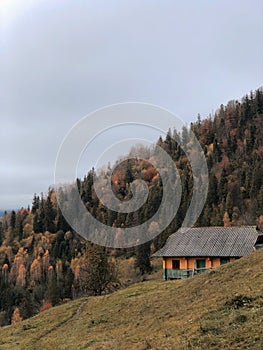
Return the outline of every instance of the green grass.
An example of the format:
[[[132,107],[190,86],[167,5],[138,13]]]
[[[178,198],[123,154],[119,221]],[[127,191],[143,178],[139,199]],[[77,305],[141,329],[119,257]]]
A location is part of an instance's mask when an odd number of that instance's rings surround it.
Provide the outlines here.
[[[263,282],[263,249],[235,262],[187,280],[165,282],[160,279],[137,283],[108,296],[83,298],[48,310],[30,319],[14,325],[0,328],[0,349],[12,350],[35,349],[51,350],[78,349],[134,349],[138,350],[155,349],[198,349],[202,350],[211,349],[263,349],[263,294],[262,290]]]

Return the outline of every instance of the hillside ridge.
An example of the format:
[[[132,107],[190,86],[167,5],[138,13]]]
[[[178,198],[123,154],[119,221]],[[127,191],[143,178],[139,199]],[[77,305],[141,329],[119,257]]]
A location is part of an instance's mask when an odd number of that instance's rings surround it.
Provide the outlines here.
[[[0,350],[25,349],[131,349],[141,350],[146,349],[263,349],[263,331],[261,325],[263,321],[263,295],[262,291],[263,279],[262,267],[263,259],[263,250],[258,250],[250,255],[190,279],[178,281],[169,281],[155,280],[138,283],[109,295],[94,297],[85,297],[50,309],[32,318],[13,325],[0,328]]]

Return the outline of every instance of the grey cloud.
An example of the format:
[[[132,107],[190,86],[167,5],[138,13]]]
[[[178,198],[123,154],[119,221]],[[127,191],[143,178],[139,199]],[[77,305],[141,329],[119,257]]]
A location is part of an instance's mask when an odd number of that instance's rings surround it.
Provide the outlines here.
[[[23,196],[20,189],[17,194],[18,201],[11,195],[14,184],[7,175],[15,169],[17,173],[30,174],[37,172],[45,175],[40,182],[39,176],[23,176],[23,186],[29,192],[45,191],[52,180],[55,159],[58,148],[66,132],[82,117],[93,110],[109,104],[128,101],[137,101],[153,103],[167,108],[187,122],[194,121],[198,112],[204,117],[230,99],[242,97],[245,93],[262,85],[262,57],[263,49],[261,44],[263,3],[259,0],[245,1],[230,1],[192,0],[187,2],[170,0],[165,1],[135,0],[109,2],[105,0],[72,2],[63,0],[54,1],[48,0],[35,2],[24,11],[19,12],[14,19],[2,27],[0,42],[1,46],[0,67],[1,80],[0,85],[1,151],[0,164],[1,168],[0,181],[5,183],[5,189],[10,188],[10,200],[0,192],[0,208],[21,206],[24,197],[24,205],[28,205],[29,196]],[[19,0],[21,8],[28,2]]]

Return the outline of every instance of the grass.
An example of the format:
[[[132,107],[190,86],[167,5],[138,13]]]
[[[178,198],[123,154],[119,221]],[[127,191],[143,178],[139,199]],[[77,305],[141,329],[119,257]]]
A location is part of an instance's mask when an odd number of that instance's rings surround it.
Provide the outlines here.
[[[263,249],[235,262],[187,280],[163,282],[160,278],[134,284],[126,288],[107,296],[83,298],[48,310],[30,319],[14,325],[0,328],[0,349],[12,350],[35,349],[43,350],[90,349],[98,350],[103,349],[134,349],[138,350],[155,349],[198,349],[202,350],[211,349],[263,349],[263,273],[262,269],[263,257]]]

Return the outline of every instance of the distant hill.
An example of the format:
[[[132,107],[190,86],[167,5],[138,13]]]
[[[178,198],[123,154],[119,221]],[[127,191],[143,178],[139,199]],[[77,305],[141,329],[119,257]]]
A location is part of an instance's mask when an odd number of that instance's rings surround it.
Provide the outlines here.
[[[138,350],[149,349],[234,349],[263,349],[263,330],[261,326],[263,317],[263,296],[262,292],[263,278],[262,270],[263,260],[263,250],[259,250],[250,255],[241,259],[187,280],[165,282],[161,280],[150,281],[136,284],[107,296],[82,298],[48,310],[34,317],[11,326],[0,328],[0,349],[87,349],[134,349]]]

